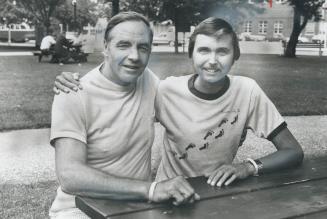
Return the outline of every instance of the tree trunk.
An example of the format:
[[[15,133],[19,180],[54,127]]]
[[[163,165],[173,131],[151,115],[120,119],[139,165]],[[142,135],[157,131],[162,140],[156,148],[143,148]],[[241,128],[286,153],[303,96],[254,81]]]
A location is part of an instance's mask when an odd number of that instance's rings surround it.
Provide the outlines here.
[[[287,57],[295,58],[296,56],[296,46],[298,42],[298,38],[302,30],[303,30],[307,23],[308,19],[309,18],[305,17],[304,16],[303,21],[301,25],[301,14],[297,8],[295,6],[294,8],[293,27],[293,29],[288,43],[287,44],[287,45],[284,56]]]
[[[175,44],[174,42],[175,53],[178,54],[178,31],[177,27],[178,27],[177,21],[178,23],[177,16],[178,11],[175,7],[174,12],[174,19],[173,23],[174,21],[175,31],[174,33],[175,37]]]
[[[45,29],[45,34],[47,35],[49,32],[50,27],[51,23],[49,18],[48,18],[43,21],[43,25]]]
[[[119,0],[113,0],[112,3],[112,16],[113,16],[119,13]]]

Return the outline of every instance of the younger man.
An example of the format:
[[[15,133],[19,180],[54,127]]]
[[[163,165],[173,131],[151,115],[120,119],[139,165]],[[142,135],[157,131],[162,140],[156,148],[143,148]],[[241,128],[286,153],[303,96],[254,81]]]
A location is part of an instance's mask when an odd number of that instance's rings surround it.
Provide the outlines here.
[[[284,120],[275,107],[254,80],[245,77],[228,75],[234,63],[240,56],[240,51],[236,34],[228,23],[221,19],[212,17],[205,20],[198,25],[191,36],[189,46],[189,56],[192,60],[195,74],[178,77],[169,77],[159,84],[156,100],[156,114],[157,118],[166,130],[164,135],[162,159],[158,169],[156,180],[159,181],[180,175],[191,177],[202,175],[208,176],[208,183],[213,186],[228,185],[236,179],[278,170],[300,164],[303,157],[303,152],[300,146],[288,129]],[[257,160],[249,159],[245,162],[238,164],[233,164],[232,162],[249,128],[259,137],[272,141],[278,151]]]

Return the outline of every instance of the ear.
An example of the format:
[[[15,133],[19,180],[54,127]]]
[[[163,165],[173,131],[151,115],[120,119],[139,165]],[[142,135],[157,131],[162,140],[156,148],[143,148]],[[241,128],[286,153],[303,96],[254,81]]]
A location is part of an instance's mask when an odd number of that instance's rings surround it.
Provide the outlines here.
[[[107,51],[109,46],[107,41],[104,40],[104,51],[102,52],[104,56],[106,56],[107,58],[108,54]]]
[[[104,45],[104,49],[106,50],[109,45],[108,46],[109,43],[105,40],[103,41]]]

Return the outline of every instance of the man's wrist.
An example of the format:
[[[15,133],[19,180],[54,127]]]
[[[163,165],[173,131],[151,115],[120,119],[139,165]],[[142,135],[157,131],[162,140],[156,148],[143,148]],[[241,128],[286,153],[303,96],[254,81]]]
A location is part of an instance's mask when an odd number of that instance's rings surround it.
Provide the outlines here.
[[[244,162],[244,163],[248,171],[249,175],[255,176],[256,172],[257,172],[256,169],[252,163],[247,160]]]
[[[258,167],[258,175],[262,174],[263,167],[263,163],[258,159],[257,159],[253,161],[257,162],[256,163]]]
[[[156,186],[158,182],[154,182],[156,181],[152,182],[149,188],[148,195],[148,199],[150,202],[154,201],[154,193]]]
[[[257,176],[262,173],[263,165],[261,161],[259,159],[255,160],[251,159],[252,158],[248,158],[246,159],[248,164],[252,165],[255,170],[253,174],[253,176]]]

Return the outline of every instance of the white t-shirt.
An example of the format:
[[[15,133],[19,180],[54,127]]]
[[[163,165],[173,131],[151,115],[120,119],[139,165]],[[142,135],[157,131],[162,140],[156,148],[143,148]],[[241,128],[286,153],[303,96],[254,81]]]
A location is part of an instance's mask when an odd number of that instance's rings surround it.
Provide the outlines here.
[[[282,124],[285,124],[283,119],[272,102],[268,98],[255,81],[249,78],[238,76],[228,76],[229,85],[219,97],[211,100],[200,98],[192,86],[192,82],[196,76],[192,75],[178,77],[170,77],[160,83],[157,93],[156,102],[156,115],[158,119],[165,128],[162,158],[157,172],[156,181],[162,180],[180,175],[188,177],[193,177],[211,173],[215,169],[224,164],[228,164],[232,163],[242,139],[242,135],[246,129],[251,129],[258,137],[267,138],[278,127]]]
[[[46,36],[42,39],[40,47],[41,50],[46,50],[50,48],[52,44],[53,46],[56,42],[56,41],[53,36],[49,35],[47,36]]]
[[[55,96],[52,109],[51,139],[50,144],[54,144],[55,139],[63,137],[72,138],[84,142],[87,146],[87,162],[89,166],[114,175],[122,177],[127,177],[142,180],[150,180],[151,164],[151,148],[154,137],[154,104],[155,94],[158,83],[158,79],[150,70],[146,69],[142,75],[138,78],[136,85],[122,86],[116,84],[110,81],[102,75],[97,67],[88,73],[80,80],[84,90],[67,94],[60,94]],[[75,208],[74,196],[64,193],[59,186],[56,198],[50,210],[50,215],[63,210],[71,208]]]

